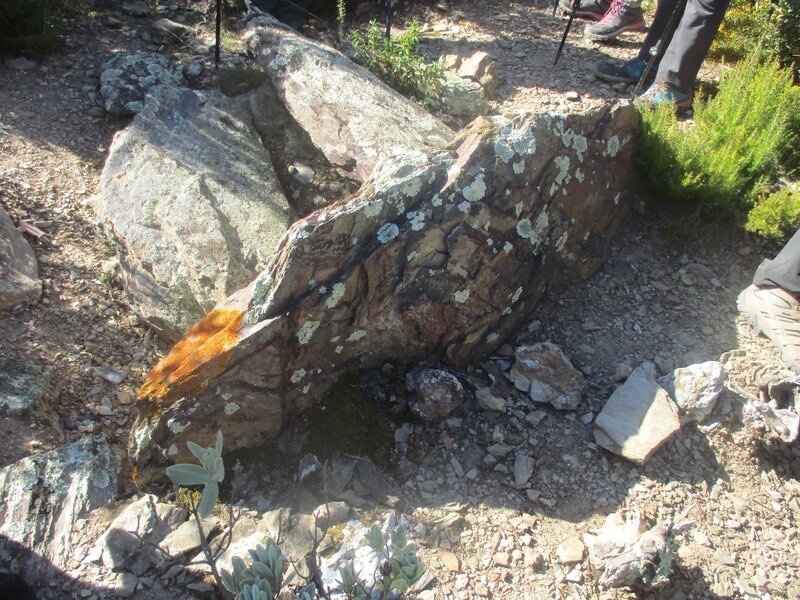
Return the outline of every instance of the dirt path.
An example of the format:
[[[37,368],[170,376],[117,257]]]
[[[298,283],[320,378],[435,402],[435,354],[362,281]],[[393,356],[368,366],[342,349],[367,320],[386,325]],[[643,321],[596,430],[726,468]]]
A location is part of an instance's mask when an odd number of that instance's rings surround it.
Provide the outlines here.
[[[449,420],[420,437],[416,473],[396,480],[412,503],[422,557],[437,581],[423,598],[637,598],[626,591],[597,592],[589,572],[561,566],[555,557],[556,546],[572,535],[582,535],[614,511],[638,512],[647,524],[687,511],[693,526],[680,536],[674,577],[657,598],[800,597],[796,568],[800,562],[797,517],[800,512],[799,449],[764,445],[756,431],[742,424],[741,397],[728,397],[708,424],[687,426],[641,469],[596,447],[590,424],[618,383],[618,372],[652,359],[661,371],[722,357],[731,379],[745,394],[756,396],[762,383],[787,376],[769,342],[755,336],[736,311],[735,300],[761,259],[776,250],[741,232],[712,227],[690,244],[665,238],[659,228],[659,215],[649,208],[634,216],[615,241],[606,267],[586,283],[552,295],[512,342],[554,341],[587,377],[588,396],[576,413],[550,413],[531,431],[516,412],[494,422],[475,414]],[[133,396],[144,375],[165,348],[136,320],[116,279],[113,249],[98,230],[89,204],[114,132],[125,125],[99,110],[97,90],[101,65],[115,52],[143,47],[190,58],[183,47],[163,46],[150,18],[138,18],[119,13],[97,15],[69,24],[65,50],[23,70],[0,63],[0,202],[16,221],[27,218],[48,234],[33,243],[45,289],[41,302],[0,312],[1,353],[51,368],[62,393],[55,409],[60,426],[0,418],[0,465],[99,430],[124,443],[130,428]],[[426,51],[468,54],[483,49],[496,58],[500,85],[492,109],[503,113],[587,107],[621,94],[593,79],[589,65],[608,56],[630,57],[641,40],[641,34],[626,35],[615,47],[584,43],[578,21],[557,70],[551,65],[564,21],[551,18],[549,5],[507,1],[455,2],[444,12],[422,2],[402,6],[397,20],[414,13],[436,35],[424,43]],[[484,469],[485,447],[499,436],[528,445],[536,462],[532,485],[546,503],[536,502],[511,486],[508,468]],[[427,535],[426,526],[446,514],[454,501],[465,526],[446,544]],[[163,14],[209,26],[189,0],[184,0]],[[85,584],[103,585],[110,575],[88,566],[77,577],[74,594]],[[100,377],[96,368],[104,364],[127,374],[123,383],[116,387]],[[140,597],[158,597],[144,587]]]

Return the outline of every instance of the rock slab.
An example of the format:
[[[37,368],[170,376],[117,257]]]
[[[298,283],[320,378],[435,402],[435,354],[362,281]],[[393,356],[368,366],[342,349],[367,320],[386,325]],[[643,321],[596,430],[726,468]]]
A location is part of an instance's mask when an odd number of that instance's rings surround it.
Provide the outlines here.
[[[386,362],[442,361],[458,366],[477,361],[495,348],[528,317],[546,289],[582,280],[603,263],[609,238],[627,214],[631,145],[639,117],[627,103],[572,115],[521,115],[511,121],[501,117],[476,120],[448,149],[428,154],[416,151],[378,163],[367,183],[352,198],[315,212],[291,225],[270,265],[245,288],[232,295],[196,324],[154,369],[139,392],[138,417],[131,439],[131,454],[146,479],[146,464],[185,458],[187,439],[208,446],[218,428],[223,431],[229,448],[257,445],[278,435],[286,421],[320,399],[336,378],[353,369],[378,368]]]
[[[36,301],[42,294],[42,283],[38,277],[38,264],[32,248],[17,229],[8,213],[0,205],[0,310],[25,302]]]
[[[75,523],[80,519],[85,519],[92,510],[106,504],[117,492],[122,461],[121,452],[99,435],[85,438],[52,451],[29,456],[0,470],[0,559],[5,563],[10,556],[17,560],[22,573],[29,581],[45,580],[56,569],[66,569],[70,561],[76,558],[75,553],[81,532]],[[15,543],[25,547],[30,556],[16,555],[13,547]]]
[[[273,258],[277,243],[295,217],[281,190],[267,152],[253,126],[246,98],[232,99],[211,91],[201,93],[183,88],[160,86],[154,88],[131,126],[116,135],[101,177],[101,192],[93,199],[97,215],[117,247],[125,288],[138,315],[168,339],[178,340],[187,329],[227,295],[244,286]]]
[[[657,449],[681,428],[677,407],[668,394],[655,380],[655,364],[645,363],[634,370],[623,385],[615,390],[595,420],[594,438],[597,443],[604,448],[638,464],[644,464]]]
[[[455,136],[453,131],[418,105],[392,89],[368,71],[334,49],[286,29],[271,17],[263,16],[251,21],[245,33],[247,46],[261,65],[265,67],[275,88],[291,115],[309,135],[314,144],[342,174],[359,182],[366,181],[379,161],[387,156],[410,150],[428,152],[448,144]]]

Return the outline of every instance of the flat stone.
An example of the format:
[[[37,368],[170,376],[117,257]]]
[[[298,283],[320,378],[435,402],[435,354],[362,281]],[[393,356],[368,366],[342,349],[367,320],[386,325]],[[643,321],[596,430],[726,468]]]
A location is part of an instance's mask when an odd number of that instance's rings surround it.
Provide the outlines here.
[[[650,457],[652,453],[680,429],[678,409],[665,389],[658,385],[655,380],[655,365],[645,363],[633,371],[624,384],[616,389],[595,420],[594,438],[599,445],[638,464],[644,464]]]
[[[190,517],[189,519],[180,525],[174,530],[166,535],[160,543],[160,546],[165,549],[170,556],[178,557],[200,548],[201,544],[201,536],[194,518]],[[217,523],[215,518],[201,519],[204,534],[207,536],[212,532]]]
[[[562,542],[556,549],[556,554],[558,559],[561,564],[571,564],[580,563],[583,559],[585,554],[586,548],[582,540],[577,537],[570,537]]]
[[[505,412],[506,408],[506,402],[504,398],[501,398],[494,395],[490,387],[486,387],[476,390],[475,395],[476,400],[479,407],[484,410],[488,410],[498,412]]]
[[[42,294],[42,284],[38,277],[38,264],[32,248],[17,229],[8,213],[0,205],[0,310],[25,302],[36,301]]]
[[[138,578],[131,573],[123,572],[118,574],[114,584],[114,594],[123,598],[131,597],[135,593],[136,587],[138,584]]]
[[[448,571],[455,572],[460,572],[461,566],[460,559],[456,555],[451,552],[442,552],[438,554],[439,558],[443,565]]]
[[[313,514],[318,520],[321,527],[335,525],[344,522],[348,517],[350,513],[350,508],[346,502],[340,501],[324,504],[315,509]]]
[[[526,454],[517,453],[513,467],[514,479],[514,485],[519,489],[525,486],[533,473],[535,462],[533,458]]]

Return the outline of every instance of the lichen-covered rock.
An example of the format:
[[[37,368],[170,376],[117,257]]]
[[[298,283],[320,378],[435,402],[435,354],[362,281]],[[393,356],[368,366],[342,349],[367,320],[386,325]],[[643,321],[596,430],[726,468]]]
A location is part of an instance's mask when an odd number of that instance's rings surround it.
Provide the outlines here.
[[[180,66],[173,66],[167,58],[159,54],[139,52],[116,55],[102,66],[100,94],[103,98],[106,111],[119,115],[133,115],[143,110],[146,94],[158,85],[182,86],[186,83]]]
[[[187,89],[161,86],[150,95],[145,106],[130,126],[115,136],[101,179],[101,190],[94,202],[98,216],[117,246],[124,286],[138,315],[169,339],[176,340],[221,299],[248,283],[271,260],[279,240],[295,217],[282,192],[268,154],[254,129],[246,98],[231,99],[213,92],[198,92]]]
[[[0,416],[28,417],[34,412],[45,415],[51,408],[60,393],[52,378],[52,370],[25,363],[11,357],[0,355]]]
[[[443,146],[453,140],[454,132],[418,105],[390,88],[361,66],[357,65],[338,51],[280,26],[276,20],[268,16],[261,16],[251,21],[245,33],[246,43],[258,62],[266,68],[273,84],[291,115],[308,134],[315,145],[343,175],[360,182],[367,179],[380,159],[404,151],[412,150],[429,151]]]
[[[509,375],[516,388],[528,394],[533,402],[551,404],[555,409],[566,410],[575,409],[582,399],[586,387],[583,375],[575,368],[560,348],[549,342],[544,342],[517,348],[515,362]]]
[[[463,405],[465,393],[463,387],[457,378],[449,372],[439,369],[415,368],[406,375],[406,384],[408,388],[417,394],[415,400],[410,403],[409,408],[413,413],[424,421],[431,422],[444,418]]]
[[[0,310],[22,303],[36,300],[41,296],[42,284],[38,277],[38,264],[33,250],[16,228],[7,212],[0,205]]]
[[[85,519],[92,510],[105,504],[117,493],[122,460],[121,451],[108,444],[103,436],[91,436],[49,452],[29,456],[0,470],[0,556],[7,559],[16,542],[32,552],[25,560],[18,558],[23,574],[31,581],[46,580],[52,568],[65,569],[70,560],[80,560],[74,554],[82,533],[76,522],[80,519]]]
[[[528,317],[546,289],[576,282],[594,272],[603,262],[609,238],[627,213],[632,141],[639,121],[635,110],[623,103],[576,115],[521,115],[512,122],[500,117],[476,120],[446,151],[430,153],[413,152],[379,163],[367,183],[351,199],[318,211],[293,224],[270,265],[244,289],[231,296],[200,321],[150,373],[139,393],[139,416],[131,437],[131,454],[145,480],[148,466],[164,460],[183,460],[187,440],[209,444],[218,428],[225,432],[226,448],[256,445],[276,436],[287,419],[319,401],[335,379],[351,369],[379,367],[386,362],[440,361],[466,366],[495,348]]]

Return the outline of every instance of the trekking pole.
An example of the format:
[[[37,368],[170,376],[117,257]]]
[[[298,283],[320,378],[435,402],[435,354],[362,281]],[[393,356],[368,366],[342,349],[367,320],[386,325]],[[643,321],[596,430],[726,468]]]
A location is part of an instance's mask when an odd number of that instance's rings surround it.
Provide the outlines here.
[[[216,0],[216,13],[215,36],[215,64],[219,65],[220,57],[220,48],[221,26],[221,22],[222,0]]]
[[[386,16],[386,38],[388,39],[391,35],[391,31],[393,15],[393,9],[392,0],[386,0],[386,10],[387,8]]]
[[[556,65],[561,55],[569,32],[577,12],[580,8],[581,0],[573,0],[567,23],[558,48],[553,65],[554,66]]]
[[[633,92],[632,99],[634,99],[640,94],[646,80],[656,63],[659,62],[665,52],[679,21],[678,15],[682,15],[686,4],[686,0],[677,0],[674,10],[671,14],[662,34],[654,45],[650,48],[648,52],[650,56]]]

